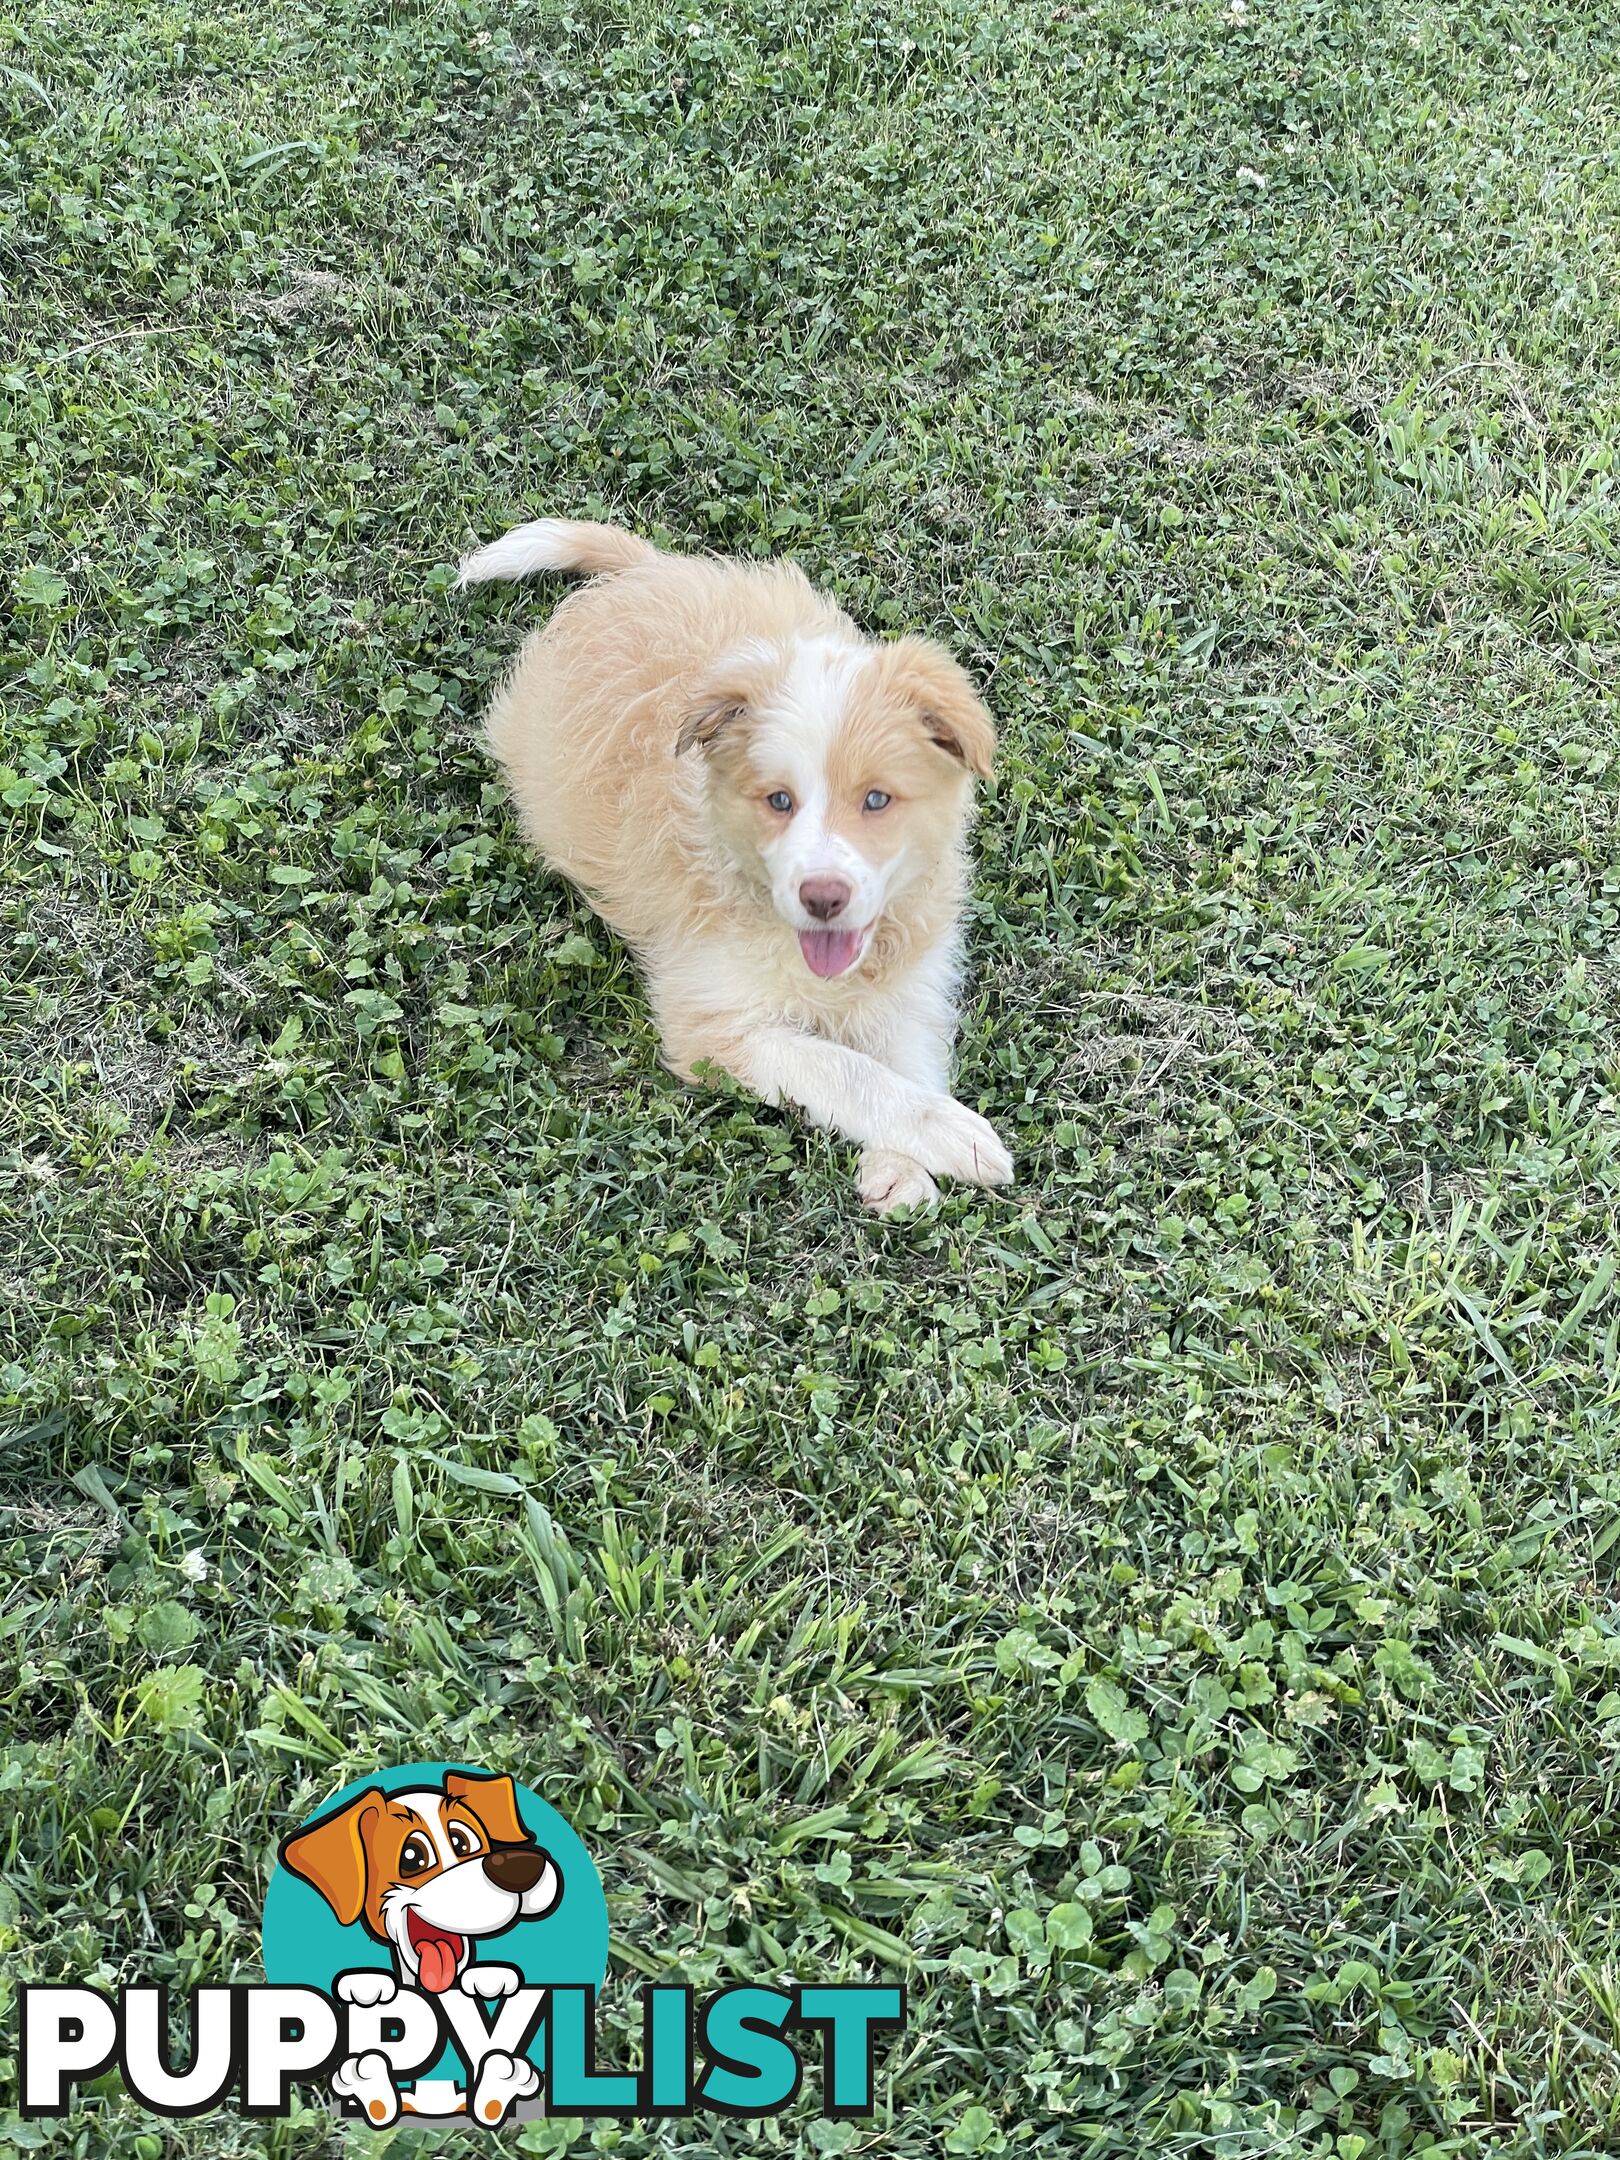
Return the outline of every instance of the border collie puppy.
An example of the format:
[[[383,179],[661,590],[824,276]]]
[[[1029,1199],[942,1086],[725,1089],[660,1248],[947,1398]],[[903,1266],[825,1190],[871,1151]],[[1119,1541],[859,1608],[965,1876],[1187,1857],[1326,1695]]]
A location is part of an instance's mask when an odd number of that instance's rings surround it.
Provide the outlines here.
[[[1012,1158],[989,1123],[950,1093],[972,783],[990,773],[995,728],[969,677],[940,646],[915,636],[874,644],[794,566],[669,555],[616,526],[545,519],[515,529],[461,564],[460,584],[569,571],[589,577],[527,641],[489,710],[485,739],[509,782],[525,836],[632,947],[644,971],[669,1067],[688,1080],[711,1064],[772,1103],[789,1103],[860,1148],[860,1197],[879,1212],[935,1201],[938,1176],[995,1186],[1012,1178]]]

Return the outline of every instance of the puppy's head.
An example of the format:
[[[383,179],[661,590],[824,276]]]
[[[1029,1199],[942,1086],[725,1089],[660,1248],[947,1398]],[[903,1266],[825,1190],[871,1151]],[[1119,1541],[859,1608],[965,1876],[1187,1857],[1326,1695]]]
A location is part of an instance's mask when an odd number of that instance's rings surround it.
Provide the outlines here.
[[[373,1937],[393,1947],[406,1981],[435,1994],[449,1988],[470,1960],[475,1939],[500,1932],[521,1918],[543,1918],[562,1898],[561,1873],[521,1822],[512,1779],[447,1773],[442,1788],[385,1793],[374,1787],[283,1842],[282,1863],[318,1890],[343,1927],[360,1921]]]
[[[797,938],[805,966],[818,977],[833,978],[857,969],[886,910],[958,848],[969,812],[973,778],[989,775],[995,740],[993,725],[968,676],[941,647],[918,637],[874,647],[837,634],[758,643],[726,656],[693,688],[677,750],[706,758],[715,836],[748,881],[768,888],[776,913]]]

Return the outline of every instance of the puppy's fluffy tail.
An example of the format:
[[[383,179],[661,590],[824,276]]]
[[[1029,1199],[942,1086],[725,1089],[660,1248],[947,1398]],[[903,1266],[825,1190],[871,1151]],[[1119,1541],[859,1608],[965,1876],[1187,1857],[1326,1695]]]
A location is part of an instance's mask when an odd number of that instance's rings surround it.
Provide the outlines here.
[[[461,562],[457,581],[459,588],[490,581],[520,579],[542,572],[567,572],[596,575],[625,570],[655,560],[660,552],[648,542],[630,532],[608,524],[542,518],[514,529],[499,539],[470,554]]]

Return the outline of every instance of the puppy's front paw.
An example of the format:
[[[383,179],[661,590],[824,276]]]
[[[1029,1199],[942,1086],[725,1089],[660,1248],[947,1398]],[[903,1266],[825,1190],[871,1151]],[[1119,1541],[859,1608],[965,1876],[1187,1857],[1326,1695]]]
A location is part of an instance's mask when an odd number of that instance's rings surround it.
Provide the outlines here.
[[[516,2058],[503,2051],[495,2051],[485,2056],[480,2068],[471,2106],[471,2113],[485,2125],[499,2124],[517,2100],[532,2097],[539,2089],[539,2075],[534,2065],[525,2058]]]
[[[869,1148],[861,1156],[858,1184],[860,1197],[867,1207],[880,1214],[889,1214],[902,1207],[925,1208],[938,1202],[938,1186],[920,1163],[907,1156],[890,1150]]]
[[[384,2006],[393,2000],[398,1991],[394,1974],[374,1969],[357,1969],[338,1975],[334,1990],[340,2000],[359,2007]]]
[[[331,2090],[342,2100],[353,2100],[373,2127],[388,2127],[400,2114],[400,2100],[390,2074],[387,2059],[379,2050],[341,2061],[331,2076]]]
[[[984,1118],[948,1096],[940,1096],[918,1114],[914,1142],[907,1148],[930,1173],[984,1186],[1010,1183],[1014,1173],[1013,1159],[991,1125]]]
[[[517,1992],[522,1984],[522,1975],[515,1967],[491,1964],[470,1966],[462,1974],[457,1985],[463,1994],[482,2000],[497,2000]]]

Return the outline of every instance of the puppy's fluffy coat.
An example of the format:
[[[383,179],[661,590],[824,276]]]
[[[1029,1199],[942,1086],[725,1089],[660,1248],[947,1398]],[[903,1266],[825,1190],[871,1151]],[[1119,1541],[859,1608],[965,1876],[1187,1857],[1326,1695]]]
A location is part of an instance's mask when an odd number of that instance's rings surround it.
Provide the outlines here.
[[[707,1060],[772,1102],[790,1102],[863,1149],[858,1188],[880,1210],[934,1200],[937,1175],[994,1185],[1012,1177],[1012,1160],[991,1126],[949,1093],[972,781],[989,773],[995,730],[969,678],[940,646],[916,637],[874,645],[793,566],[670,555],[618,527],[547,519],[518,528],[463,562],[461,584],[566,570],[590,576],[526,643],[488,713],[486,740],[509,780],[525,835],[635,949],[645,972],[669,1065],[685,1078]]]

